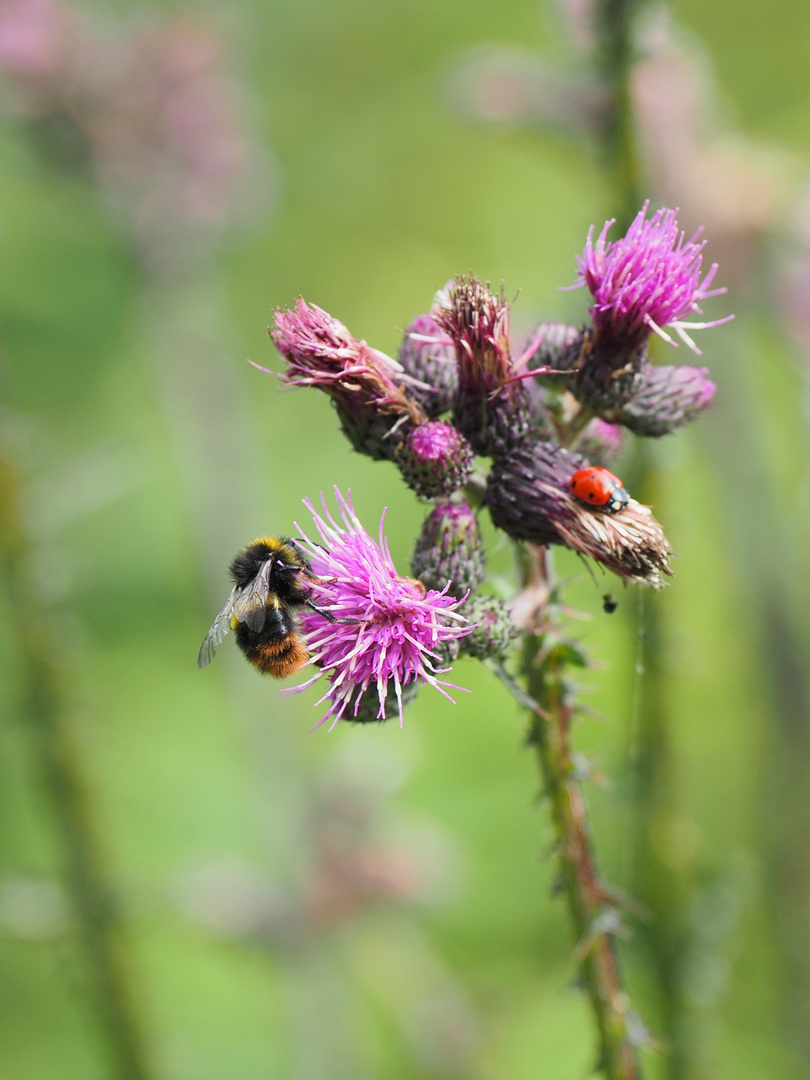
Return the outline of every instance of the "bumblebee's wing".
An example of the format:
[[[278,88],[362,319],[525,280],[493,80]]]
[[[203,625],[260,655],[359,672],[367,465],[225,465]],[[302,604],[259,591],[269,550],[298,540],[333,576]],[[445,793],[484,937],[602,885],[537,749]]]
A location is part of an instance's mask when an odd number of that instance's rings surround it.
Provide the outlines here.
[[[234,586],[224,606],[216,617],[201,646],[197,662],[200,669],[206,667],[211,661],[217,649],[230,629],[230,624],[236,603],[237,595],[239,591],[238,586]]]
[[[251,583],[242,590],[235,604],[233,613],[239,622],[243,622],[252,630],[258,633],[263,629],[266,620],[267,602],[270,590],[270,575],[272,567],[272,560],[268,559]]]

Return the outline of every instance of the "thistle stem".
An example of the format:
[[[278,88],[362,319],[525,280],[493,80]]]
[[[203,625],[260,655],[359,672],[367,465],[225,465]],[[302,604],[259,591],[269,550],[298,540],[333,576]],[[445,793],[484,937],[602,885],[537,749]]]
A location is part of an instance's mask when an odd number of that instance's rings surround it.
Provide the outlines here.
[[[558,427],[556,434],[558,443],[563,446],[570,446],[594,418],[597,414],[587,407],[580,404],[577,409],[566,423]]]
[[[97,1014],[110,1048],[111,1074],[120,1080],[150,1080],[152,1074],[131,986],[131,967],[122,924],[109,883],[82,765],[66,714],[66,699],[63,670],[55,656],[55,648],[45,611],[39,609],[24,581],[23,561],[28,548],[19,513],[19,480],[14,463],[0,456],[0,561],[13,611],[25,612],[25,617],[17,620],[16,631],[19,647],[22,712],[30,726],[42,780],[52,802],[56,825],[60,829],[65,882],[71,899],[91,979]]]
[[[530,723],[529,742],[535,748],[545,793],[549,801],[562,882],[577,942],[575,953],[597,1025],[600,1050],[598,1068],[608,1080],[642,1080],[637,1052],[629,1036],[629,998],[623,987],[615,940],[620,918],[600,877],[589,828],[586,804],[572,751],[570,732],[575,710],[565,678],[566,661],[557,649],[546,649],[545,632],[551,628],[548,609],[544,610],[544,632],[526,632],[523,649],[523,671],[529,693],[536,704]],[[542,596],[544,581],[549,593],[553,592],[549,553],[546,548],[531,548],[527,584]]]

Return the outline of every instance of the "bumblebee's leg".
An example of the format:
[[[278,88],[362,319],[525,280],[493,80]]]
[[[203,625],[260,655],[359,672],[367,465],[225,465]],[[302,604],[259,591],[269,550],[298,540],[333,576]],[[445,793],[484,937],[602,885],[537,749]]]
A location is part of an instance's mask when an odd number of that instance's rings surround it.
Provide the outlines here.
[[[309,600],[305,600],[304,603],[306,607],[320,614],[331,623],[336,624],[341,624],[350,625],[357,624],[359,620],[351,618],[338,618],[329,611],[318,606]]]

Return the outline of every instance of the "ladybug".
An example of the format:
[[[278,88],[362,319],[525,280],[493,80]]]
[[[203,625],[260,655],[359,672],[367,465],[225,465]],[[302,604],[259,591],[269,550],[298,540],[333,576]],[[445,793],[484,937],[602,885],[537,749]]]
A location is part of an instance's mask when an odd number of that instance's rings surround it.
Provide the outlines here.
[[[628,505],[629,497],[620,479],[603,467],[593,466],[576,471],[568,484],[571,492],[582,501],[590,505],[599,507],[611,513],[619,512]]]

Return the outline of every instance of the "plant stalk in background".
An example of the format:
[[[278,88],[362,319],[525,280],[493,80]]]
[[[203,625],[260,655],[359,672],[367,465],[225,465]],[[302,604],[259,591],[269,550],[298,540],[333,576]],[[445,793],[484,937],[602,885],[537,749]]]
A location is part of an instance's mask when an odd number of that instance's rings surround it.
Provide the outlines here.
[[[596,0],[593,17],[593,27],[596,45],[596,64],[608,93],[601,141],[613,178],[613,186],[618,206],[617,219],[621,229],[628,227],[642,199],[642,179],[631,93],[631,80],[636,54],[634,30],[639,11],[646,5],[647,0]]]
[[[97,816],[93,809],[80,756],[68,714],[69,691],[50,624],[50,616],[26,577],[25,560],[32,550],[21,521],[19,476],[15,464],[6,456],[0,457],[0,558],[11,610],[24,614],[16,620],[22,711],[28,722],[42,782],[51,801],[61,841],[65,883],[70,896],[89,973],[97,1017],[104,1031],[109,1049],[111,1074],[119,1080],[149,1080],[153,1077],[145,1035],[136,1002],[132,961],[122,919],[96,829]]]
[[[630,757],[628,764],[628,795],[632,825],[627,842],[631,845],[631,878],[626,884],[652,914],[652,922],[642,930],[641,938],[648,950],[661,1002],[661,1024],[668,1042],[667,1069],[671,1080],[682,1080],[689,1072],[694,1050],[685,1019],[687,1007],[684,997],[683,965],[688,947],[688,923],[683,907],[683,894],[675,887],[672,872],[663,866],[651,843],[656,820],[670,810],[673,797],[672,764],[668,731],[667,685],[663,675],[662,641],[665,634],[662,606],[657,597],[639,608],[638,634],[643,645],[637,715],[631,718]],[[596,64],[608,90],[606,119],[601,133],[604,152],[610,166],[621,225],[628,225],[641,198],[642,172],[632,88],[633,69],[637,59],[636,40],[637,19],[647,0],[598,0],[594,20]],[[636,442],[632,484],[646,503],[658,503],[650,449],[644,440]]]

